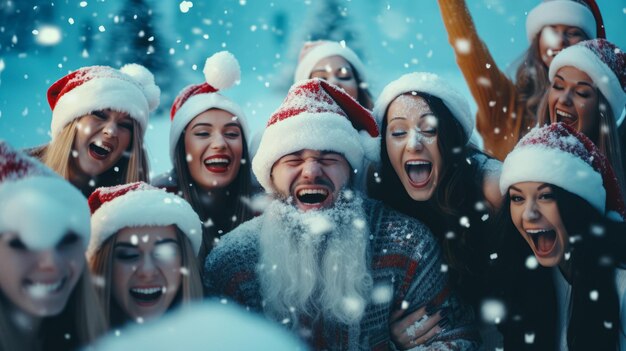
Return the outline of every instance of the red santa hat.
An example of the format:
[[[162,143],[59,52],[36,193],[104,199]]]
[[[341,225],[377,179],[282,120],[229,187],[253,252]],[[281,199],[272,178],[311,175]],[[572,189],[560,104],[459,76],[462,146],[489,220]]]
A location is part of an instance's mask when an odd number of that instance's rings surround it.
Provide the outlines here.
[[[90,195],[89,204],[92,214],[91,219],[92,233],[90,242],[87,251],[87,256],[91,257],[106,240],[120,230],[127,227],[154,226],[164,226],[175,225],[187,236],[197,255],[202,239],[201,221],[188,202],[177,196],[143,182],[136,182],[117,186],[99,188]]]
[[[503,195],[507,192],[510,186],[520,182],[542,182],[552,184],[581,197],[602,213],[618,213],[620,218],[626,218],[626,213],[622,196],[616,177],[608,161],[591,140],[571,127],[559,122],[531,130],[527,135],[523,137],[514,149],[506,158],[504,162],[500,180],[500,190]]]
[[[36,250],[52,248],[56,246],[63,237],[69,233],[74,233],[83,239],[86,247],[90,236],[89,208],[86,199],[79,190],[38,161],[24,154],[13,149],[3,141],[0,142],[0,233],[16,233],[23,243],[30,249]]]
[[[466,98],[453,88],[449,84],[436,74],[424,72],[414,72],[402,76],[398,79],[388,84],[383,90],[376,102],[373,110],[373,114],[379,126],[382,127],[382,123],[385,117],[389,104],[400,95],[413,92],[424,93],[440,98],[462,127],[468,142],[473,132],[475,123],[475,116],[470,112],[470,108]]]
[[[356,54],[342,42],[338,42],[323,40],[318,41],[309,41],[304,44],[299,56],[298,64],[295,71],[294,80],[295,83],[309,79],[312,71],[316,64],[322,59],[333,56],[340,56],[353,66],[362,82],[365,81],[365,66]]]
[[[561,67],[570,66],[578,69],[589,75],[592,80],[608,101],[612,112],[615,117],[618,127],[623,122],[624,118],[623,110],[626,104],[626,54],[616,46],[610,42],[604,39],[594,39],[581,42],[567,48],[562,51],[555,57],[550,65],[549,74],[551,82]]]
[[[222,51],[213,55],[206,60],[203,72],[205,78],[205,82],[188,86],[179,93],[172,106],[170,114],[172,123],[170,131],[170,156],[173,163],[174,161],[176,145],[188,123],[192,121],[198,114],[211,109],[221,109],[234,115],[241,125],[244,137],[248,137],[248,129],[244,112],[239,105],[217,92],[231,87],[240,80],[240,67],[236,58],[230,52]]]
[[[365,157],[373,162],[379,159],[380,140],[378,128],[370,112],[357,102],[342,89],[320,79],[311,79],[296,84],[292,86],[283,102],[270,118],[264,132],[256,154],[252,162],[252,169],[259,182],[268,193],[274,191],[270,177],[272,167],[276,161],[285,155],[307,149],[336,152],[342,154],[356,172],[363,171]]]
[[[584,31],[588,38],[606,38],[602,17],[598,6],[594,0],[545,0],[529,12],[526,21],[526,27],[527,37],[530,43],[545,26],[554,25],[565,25],[577,27]]]
[[[97,110],[111,109],[116,111],[125,112],[139,124],[143,133],[145,133],[150,113],[158,107],[160,98],[160,89],[155,83],[153,74],[143,66],[136,64],[127,64],[119,70],[106,66],[93,66],[80,68],[55,82],[48,90],[47,96],[49,104],[53,112],[51,127],[52,140],[58,135],[65,125],[75,119]]]

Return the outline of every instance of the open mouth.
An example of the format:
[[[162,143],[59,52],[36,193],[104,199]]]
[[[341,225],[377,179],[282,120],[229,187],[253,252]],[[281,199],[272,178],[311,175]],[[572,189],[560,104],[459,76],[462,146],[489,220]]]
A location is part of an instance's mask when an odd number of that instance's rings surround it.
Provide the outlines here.
[[[309,205],[317,205],[323,203],[329,196],[329,190],[322,188],[308,188],[306,189],[302,189],[296,192],[296,196],[299,202]]]
[[[432,163],[427,161],[419,160],[415,160],[413,161],[407,161],[405,164],[405,170],[409,178],[411,185],[415,187],[423,187],[429,182],[432,170]]]
[[[129,289],[130,296],[140,305],[152,305],[156,304],[163,294],[163,287],[151,287],[149,288],[133,288]]]
[[[68,277],[65,277],[55,282],[47,283],[39,282],[28,280],[25,281],[25,289],[28,294],[32,297],[37,298],[43,298],[61,291],[64,287]]]
[[[573,126],[575,125],[577,121],[577,117],[569,113],[559,109],[555,109],[556,121],[558,122],[562,122],[568,125]]]
[[[106,159],[113,149],[112,146],[107,143],[97,142],[93,142],[89,144],[89,154],[94,158],[98,160],[102,160]]]
[[[532,240],[534,244],[535,248],[537,254],[541,256],[545,256],[549,254],[554,248],[556,244],[556,234],[555,230],[540,229],[536,230],[528,230],[526,231]]]
[[[226,156],[214,156],[208,158],[204,160],[204,164],[207,169],[212,172],[218,173],[222,173],[226,172],[228,168],[231,163],[231,159]]]

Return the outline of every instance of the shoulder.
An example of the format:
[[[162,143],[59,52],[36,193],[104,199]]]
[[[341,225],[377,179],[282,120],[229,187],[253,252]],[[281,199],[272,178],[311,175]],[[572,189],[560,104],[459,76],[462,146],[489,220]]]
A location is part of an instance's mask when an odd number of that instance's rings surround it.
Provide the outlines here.
[[[262,215],[243,223],[222,237],[208,256],[206,261],[206,265],[213,264],[225,260],[231,261],[240,257],[248,260],[251,256],[255,256],[258,249],[258,238],[261,222]]]

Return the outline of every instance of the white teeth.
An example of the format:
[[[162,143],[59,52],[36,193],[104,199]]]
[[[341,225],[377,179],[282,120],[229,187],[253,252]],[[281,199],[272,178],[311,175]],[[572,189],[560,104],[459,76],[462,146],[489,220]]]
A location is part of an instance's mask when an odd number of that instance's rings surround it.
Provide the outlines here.
[[[407,165],[411,166],[416,165],[430,165],[431,163],[432,162],[424,161],[407,161],[406,164]]]
[[[328,191],[324,189],[302,189],[304,190],[300,190],[297,195],[300,196],[311,194],[316,194],[327,195],[328,193]]]
[[[58,290],[64,282],[64,278],[56,282],[47,284],[39,282],[33,282],[26,287],[27,292],[34,297],[43,297]]]
[[[563,111],[557,109],[556,112],[557,115],[562,117],[569,118],[573,118],[573,115]]]
[[[222,163],[230,163],[230,161],[228,159],[224,158],[214,158],[212,159],[208,159],[204,161],[205,164]]]
[[[131,291],[135,293],[144,294],[153,294],[159,291],[163,291],[161,287],[156,287],[154,288],[132,288]]]
[[[95,144],[96,145],[101,148],[105,149],[107,152],[111,152],[112,149],[109,147],[103,144],[102,141],[96,141]]]
[[[530,229],[525,231],[529,234],[536,234],[551,231],[548,229]]]

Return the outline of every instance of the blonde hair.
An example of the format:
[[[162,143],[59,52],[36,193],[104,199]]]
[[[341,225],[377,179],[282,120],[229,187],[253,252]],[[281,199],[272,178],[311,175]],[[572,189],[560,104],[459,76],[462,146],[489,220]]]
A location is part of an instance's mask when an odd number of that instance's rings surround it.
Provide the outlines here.
[[[111,295],[114,247],[116,242],[117,235],[113,235],[103,243],[89,260],[89,265],[92,273],[95,277],[97,282],[96,287],[96,291],[101,304],[104,309],[104,316],[109,324],[113,327],[128,321],[126,315],[120,315],[122,311],[114,311],[117,306],[112,300]],[[181,266],[187,269],[186,274],[182,274],[181,288],[177,294],[181,297],[179,303],[186,304],[195,300],[200,300],[203,296],[203,289],[199,271],[199,267],[191,243],[185,234],[176,227],[176,235],[179,243],[181,255]],[[175,300],[169,308],[178,302]]]
[[[59,349],[63,345],[56,345],[54,341],[61,340],[68,334],[73,343],[69,341],[66,346],[83,347],[93,342],[108,330],[101,306],[96,296],[89,270],[85,267],[63,310],[58,316],[45,317],[36,336],[41,337],[38,341],[48,349]],[[33,341],[21,339],[21,334],[9,314],[10,308],[6,305],[10,303],[2,293],[0,293],[0,350],[4,351],[17,350],[27,350],[29,345],[33,345]],[[65,329],[69,325],[71,329]]]
[[[143,135],[140,124],[132,118],[133,129],[129,155],[125,153],[117,163],[112,167],[99,176],[99,180],[97,186],[111,186],[140,181],[148,182],[149,170],[149,166],[143,142]],[[64,178],[71,181],[70,176],[73,146],[77,131],[77,125],[82,117],[75,119],[66,125],[54,139],[46,146],[41,149],[36,151],[41,161]],[[118,171],[113,170],[118,166]]]

